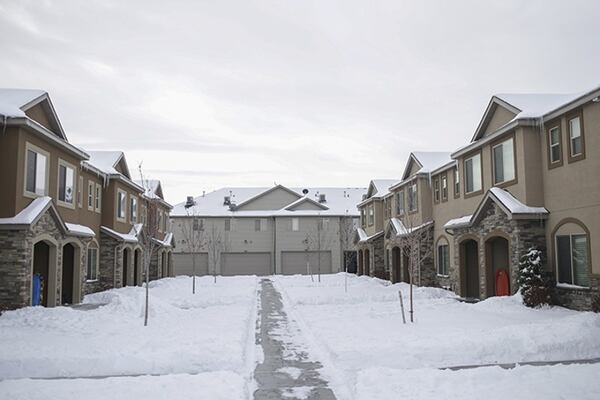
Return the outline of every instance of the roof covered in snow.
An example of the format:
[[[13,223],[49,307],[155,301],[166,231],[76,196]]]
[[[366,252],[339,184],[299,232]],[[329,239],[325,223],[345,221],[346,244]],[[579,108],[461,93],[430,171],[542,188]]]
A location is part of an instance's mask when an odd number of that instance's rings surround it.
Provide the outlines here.
[[[361,243],[365,243],[379,237],[383,235],[384,231],[380,231],[374,234],[369,236],[364,230],[363,228],[358,227],[356,230],[356,242]]]
[[[24,89],[0,88],[0,115],[8,117],[26,117],[24,110],[28,104],[34,102],[40,98],[48,94],[42,90]]]
[[[429,226],[433,224],[433,221],[428,221],[424,223],[417,226],[406,227],[404,223],[400,219],[396,218],[390,218],[390,226],[393,230],[396,237],[403,237],[413,232],[418,231],[423,228]]]
[[[85,164],[88,164],[96,168],[102,172],[109,175],[115,175],[121,173],[115,168],[119,162],[124,155],[122,151],[87,151],[90,157],[88,161],[84,161]]]
[[[417,169],[419,174],[428,174],[437,169],[452,162],[451,152],[433,152],[417,151],[411,153],[407,161],[402,177],[403,182],[411,176],[412,165],[416,164],[418,168]]]
[[[231,204],[239,205],[247,202],[251,199],[255,199],[264,193],[272,191],[274,187],[225,187],[194,198],[195,206],[190,209],[195,215],[210,217],[246,217],[259,216],[263,217],[272,216],[291,216],[340,215],[358,216],[357,204],[361,201],[362,195],[367,192],[365,188],[350,188],[328,187],[306,188],[309,192],[304,196],[302,188],[284,188],[297,196],[294,200],[278,209],[266,210],[247,210],[233,211],[229,204],[226,204],[225,197],[229,197]],[[312,210],[294,210],[294,205],[301,203],[303,198],[309,199],[322,205],[324,209]],[[174,206],[170,216],[186,216],[185,201]],[[320,204],[318,199],[321,194],[325,195],[326,201]]]

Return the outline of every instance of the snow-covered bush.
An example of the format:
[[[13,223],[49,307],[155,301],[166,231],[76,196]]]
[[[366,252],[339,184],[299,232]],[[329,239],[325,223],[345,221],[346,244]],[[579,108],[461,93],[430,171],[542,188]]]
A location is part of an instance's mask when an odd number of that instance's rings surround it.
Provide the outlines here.
[[[542,252],[535,248],[530,248],[527,253],[522,256],[519,265],[518,284],[519,284],[524,304],[529,307],[537,307],[551,303],[552,295],[552,290],[554,286],[553,281],[549,274],[545,270],[542,263]]]

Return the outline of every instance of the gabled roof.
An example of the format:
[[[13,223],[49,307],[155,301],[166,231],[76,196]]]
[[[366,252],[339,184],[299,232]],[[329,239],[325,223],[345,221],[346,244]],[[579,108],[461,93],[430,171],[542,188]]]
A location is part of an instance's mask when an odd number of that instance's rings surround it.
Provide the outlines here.
[[[486,193],[479,204],[474,214],[452,219],[444,224],[444,229],[453,229],[471,226],[479,222],[484,216],[484,211],[489,204],[494,203],[500,207],[509,219],[546,219],[549,211],[543,207],[534,207],[526,205],[517,199],[509,192],[503,189],[496,187],[492,187]]]
[[[428,174],[437,169],[453,161],[452,160],[450,152],[427,152],[419,151],[417,152],[412,152],[407,161],[402,177],[402,181],[403,181],[409,178],[412,165],[415,164],[418,166],[418,173]]]
[[[55,134],[61,138],[67,140],[66,136],[54,107],[47,92],[42,90],[26,89],[0,88],[0,115],[9,118],[27,118],[26,111],[35,106],[41,103],[44,110],[49,118],[51,124]]]
[[[326,210],[329,208],[323,204],[316,201],[307,197],[303,197],[284,207],[285,210],[292,211],[296,210],[301,204],[308,203],[316,207],[317,209]]]
[[[124,157],[124,153],[121,151],[87,151],[90,157],[91,158],[83,163],[89,164],[98,169],[102,172],[108,175],[116,175],[121,174],[117,169],[118,165]],[[130,178],[129,172],[128,168],[125,168],[126,174],[123,174],[128,178]]]
[[[194,198],[195,206],[188,210],[185,209],[185,202],[175,205],[171,213],[171,217],[187,216],[187,210],[199,216],[212,217],[257,217],[280,216],[312,216],[316,215],[331,216],[358,216],[357,204],[361,199],[366,190],[365,188],[308,187],[304,188],[287,188],[292,192],[298,194],[298,198],[277,209],[269,210],[232,210],[229,205],[224,202],[224,197],[230,197],[231,203],[238,204],[247,204],[250,199],[254,199],[274,188],[254,187],[226,187]],[[308,199],[320,205],[318,210],[294,210],[292,204],[298,204],[304,199]],[[318,203],[320,194],[326,195],[326,203]],[[308,192],[305,196],[300,195],[305,188]]]
[[[387,227],[386,226],[386,231],[388,234],[393,232],[396,237],[403,237],[409,234],[420,230],[433,224],[433,221],[429,221],[414,227],[406,227],[400,219],[396,218],[391,218]]]
[[[373,240],[378,238],[384,234],[384,231],[380,231],[370,236],[365,232],[363,228],[358,227],[355,232],[354,243],[366,243]]]
[[[38,222],[41,217],[47,212],[49,212],[62,232],[68,235],[82,237],[95,237],[94,231],[87,226],[75,224],[67,223],[63,221],[54,204],[51,197],[47,196],[43,196],[35,199],[15,216],[8,218],[0,218],[0,229],[5,229],[16,230],[27,229]]]
[[[100,231],[110,236],[119,241],[127,243],[138,243],[138,237],[142,231],[140,230],[136,230],[134,226],[129,233],[125,234],[116,231],[105,226],[101,226]]]

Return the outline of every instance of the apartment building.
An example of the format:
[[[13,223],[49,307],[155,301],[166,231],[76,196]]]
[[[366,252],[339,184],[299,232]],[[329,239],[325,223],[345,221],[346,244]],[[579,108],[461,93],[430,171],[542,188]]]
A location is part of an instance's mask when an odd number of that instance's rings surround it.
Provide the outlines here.
[[[175,206],[171,214],[171,225],[176,238],[176,248],[173,253],[175,274],[192,274],[194,265],[196,274],[238,275],[251,274],[261,275],[286,274],[328,273],[342,271],[347,267],[351,270],[355,269],[353,233],[359,217],[355,206],[366,189],[356,188],[288,188],[279,184],[269,188],[249,187],[238,187],[224,188],[196,197]],[[201,246],[189,245],[195,239]]]
[[[0,182],[3,188],[0,194],[0,308],[7,309],[31,305],[53,306],[79,303],[84,294],[130,284],[140,284],[141,258],[139,236],[143,230],[139,222],[138,200],[145,190],[131,180],[123,152],[89,152],[75,146],[69,142],[47,92],[37,90],[0,89]]]
[[[600,247],[593,245],[600,235],[600,182],[596,176],[600,168],[600,87],[585,92],[569,95],[545,94],[500,94],[492,97],[469,144],[452,153],[446,161],[441,157],[435,166],[422,169],[426,173],[413,190],[405,182],[394,186],[389,191],[403,194],[398,201],[391,195],[392,211],[397,215],[388,223],[390,237],[425,224],[432,230],[431,260],[423,262],[422,268],[435,271],[435,284],[452,289],[464,298],[484,299],[490,296],[511,294],[517,291],[517,272],[520,258],[533,246],[543,251],[545,267],[556,277],[558,302],[574,309],[589,309],[593,298],[600,292],[600,266],[592,262],[600,258]],[[394,280],[404,279],[405,260],[399,248],[392,247],[388,259]],[[413,222],[401,215],[416,189],[418,202],[424,203],[423,213],[416,213]],[[424,166],[418,153],[412,153],[403,176],[403,182]],[[430,284],[429,279],[421,284]]]

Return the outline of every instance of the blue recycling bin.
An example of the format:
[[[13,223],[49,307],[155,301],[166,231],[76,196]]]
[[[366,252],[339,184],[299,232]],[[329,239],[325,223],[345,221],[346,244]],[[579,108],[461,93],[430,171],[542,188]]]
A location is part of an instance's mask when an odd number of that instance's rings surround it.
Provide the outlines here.
[[[39,274],[34,274],[32,280],[32,304],[33,306],[37,306],[42,304],[43,277]]]

